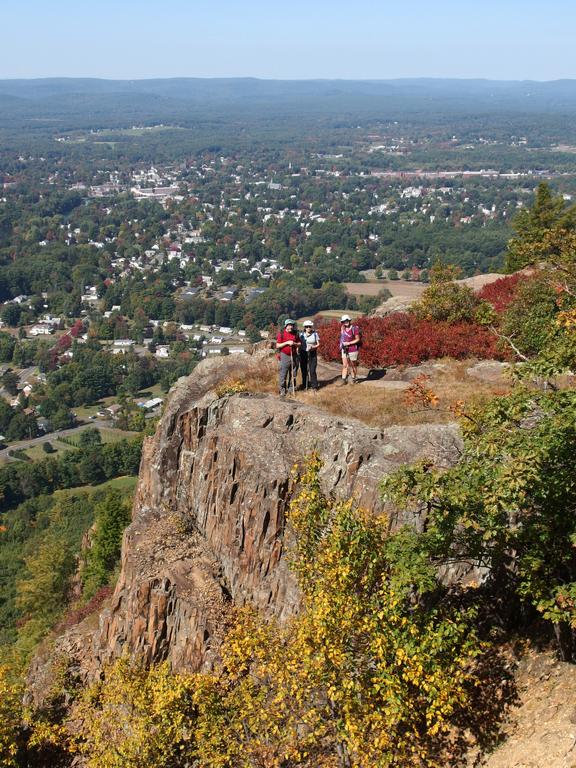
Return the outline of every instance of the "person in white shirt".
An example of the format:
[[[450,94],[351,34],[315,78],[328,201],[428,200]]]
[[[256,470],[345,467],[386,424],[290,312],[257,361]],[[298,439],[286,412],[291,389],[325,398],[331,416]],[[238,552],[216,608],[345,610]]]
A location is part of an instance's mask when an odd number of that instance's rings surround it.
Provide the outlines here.
[[[317,372],[317,353],[320,343],[320,339],[319,335],[314,329],[314,325],[312,321],[308,320],[303,323],[303,332],[300,337],[301,341],[300,352],[300,366],[302,374],[302,389],[306,389],[310,387],[315,390],[318,389]]]

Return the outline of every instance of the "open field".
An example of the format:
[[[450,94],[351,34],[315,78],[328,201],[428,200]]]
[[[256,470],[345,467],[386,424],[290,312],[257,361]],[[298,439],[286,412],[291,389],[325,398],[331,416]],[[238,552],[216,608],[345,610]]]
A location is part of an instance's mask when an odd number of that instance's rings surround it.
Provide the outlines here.
[[[90,427],[97,428],[100,432],[103,443],[112,443],[124,439],[129,439],[135,437],[137,433],[103,426],[96,422],[92,424],[79,427],[59,433],[50,433],[29,441],[22,441],[8,446],[0,452],[0,466],[10,460],[8,450],[22,449],[31,460],[40,460],[50,456],[54,456],[68,450],[76,450],[81,432]],[[43,444],[50,442],[55,451],[48,455],[43,449]],[[62,435],[72,442],[61,440]]]
[[[140,401],[158,397],[166,398],[167,394],[168,393],[164,392],[160,383],[157,383],[152,386],[146,388],[138,392],[134,399],[135,402],[140,402]]]
[[[344,283],[347,293],[354,296],[377,296],[381,290],[385,289],[389,290],[392,296],[403,296],[415,298],[420,296],[427,286],[423,283],[401,280],[388,280],[387,281],[356,283],[352,282]]]
[[[330,310],[320,310],[312,316],[304,316],[296,320],[300,327],[304,321],[309,319],[312,320],[320,316],[324,319],[339,319],[344,314],[349,314],[353,318],[362,316],[362,312],[344,309],[334,309]]]
[[[138,479],[136,476],[122,476],[120,477],[114,478],[102,484],[93,487],[94,489],[113,488],[121,490],[132,491],[135,489]]]
[[[100,411],[116,402],[117,398],[112,396],[100,400],[94,404],[75,407],[74,412],[79,421],[87,421],[91,416],[96,415],[98,411]]]
[[[66,489],[57,490],[53,492],[54,496],[66,496],[76,492],[92,492],[108,488],[115,488],[121,490],[125,490],[129,492],[134,490],[136,486],[138,478],[134,476],[121,476],[97,485],[91,485],[79,486]]]
[[[101,427],[99,429],[103,443],[112,443],[117,442],[123,439],[129,439],[135,437],[138,433],[130,431],[125,431],[120,429]]]
[[[27,456],[34,461],[41,460],[49,456],[56,457],[68,450],[74,450],[74,447],[63,443],[57,440],[55,434],[52,440],[45,441],[50,443],[54,450],[50,453],[45,452],[43,449],[43,444],[36,445],[25,451]]]
[[[118,429],[98,426],[94,426],[99,432],[103,443],[112,443],[117,442],[123,439],[128,439],[135,436],[137,433]],[[69,437],[68,440],[72,441],[72,445],[60,442],[70,447],[76,447],[79,443],[81,433],[90,427],[86,427],[86,428],[78,430],[73,437]],[[57,434],[53,437],[57,440]]]

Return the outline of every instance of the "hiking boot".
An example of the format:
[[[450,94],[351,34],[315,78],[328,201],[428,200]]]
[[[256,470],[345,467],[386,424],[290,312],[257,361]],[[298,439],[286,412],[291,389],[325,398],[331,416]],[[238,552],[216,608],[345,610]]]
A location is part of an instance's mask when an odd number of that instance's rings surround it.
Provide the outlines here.
[[[351,381],[351,384],[356,384],[358,383],[358,379],[357,378],[353,378]]]
[[[347,385],[348,383],[347,379],[342,379],[341,382],[341,386]]]

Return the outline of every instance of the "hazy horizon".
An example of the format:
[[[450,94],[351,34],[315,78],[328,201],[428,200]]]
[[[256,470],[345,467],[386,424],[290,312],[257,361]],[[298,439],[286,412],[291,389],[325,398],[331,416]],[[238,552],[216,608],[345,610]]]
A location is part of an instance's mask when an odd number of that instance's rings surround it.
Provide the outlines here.
[[[14,32],[6,35],[0,53],[0,79],[81,78],[124,80],[187,78],[254,78],[266,80],[387,80],[419,78],[543,82],[576,78],[576,63],[565,54],[571,49],[576,7],[565,0],[553,0],[545,5],[533,0],[511,0],[503,6],[494,0],[469,6],[450,0],[441,0],[433,5],[422,0],[403,5],[390,2],[319,0],[315,3],[293,0],[289,8],[277,7],[260,0],[248,0],[244,3],[173,0],[160,4],[152,0],[126,0],[120,5],[104,0],[97,6],[84,6],[64,0],[49,4],[34,0],[3,8],[3,27]]]
[[[227,76],[214,76],[174,75],[139,77],[111,77],[84,75],[56,75],[21,77],[0,77],[0,81],[69,80],[125,82],[167,81],[180,80],[252,80],[268,82],[338,82],[381,83],[419,81],[448,81],[502,83],[538,83],[545,84],[559,82],[576,82],[576,76],[572,77],[544,79],[528,78],[519,78],[515,79],[479,77],[433,77],[422,75],[416,75],[409,77],[348,78],[336,77],[305,77],[295,78],[263,77],[248,75],[239,74]]]

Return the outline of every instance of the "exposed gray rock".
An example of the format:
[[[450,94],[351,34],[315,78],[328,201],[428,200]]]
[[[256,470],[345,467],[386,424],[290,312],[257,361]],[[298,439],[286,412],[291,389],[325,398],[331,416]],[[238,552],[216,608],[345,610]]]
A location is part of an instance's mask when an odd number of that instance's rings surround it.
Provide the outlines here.
[[[510,382],[510,375],[512,367],[509,363],[490,360],[476,362],[473,366],[466,369],[466,375],[470,377],[484,382],[493,383],[499,383],[506,384]]]
[[[421,363],[416,366],[401,366],[388,369],[386,372],[385,380],[394,381],[411,382],[416,378],[423,375],[433,377],[437,377],[447,373],[451,370],[448,364],[432,360]]]

